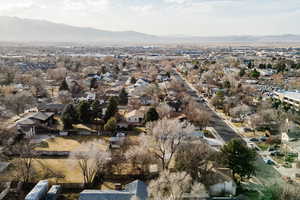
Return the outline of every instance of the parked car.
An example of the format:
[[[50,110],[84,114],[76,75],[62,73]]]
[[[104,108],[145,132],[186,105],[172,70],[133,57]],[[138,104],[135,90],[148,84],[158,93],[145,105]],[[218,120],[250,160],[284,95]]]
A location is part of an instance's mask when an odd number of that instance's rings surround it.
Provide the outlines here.
[[[259,140],[264,142],[265,141],[268,139],[266,136],[261,136],[259,139]]]
[[[273,151],[269,154],[272,156],[284,156],[284,154],[277,150]]]
[[[253,132],[253,129],[245,127],[243,130],[245,132]]]
[[[265,158],[263,159],[266,164],[271,165],[275,165],[274,161],[270,160],[272,159]]]
[[[250,138],[249,141],[254,142],[259,142],[259,139],[257,138]]]

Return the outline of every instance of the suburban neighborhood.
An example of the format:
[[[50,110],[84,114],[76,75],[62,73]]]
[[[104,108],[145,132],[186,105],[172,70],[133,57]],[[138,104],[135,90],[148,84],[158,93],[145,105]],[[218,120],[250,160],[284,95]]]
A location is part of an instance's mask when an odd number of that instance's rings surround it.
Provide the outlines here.
[[[300,115],[299,111],[300,97],[300,56],[299,49],[280,49],[240,48],[220,49],[216,48],[204,49],[174,49],[166,47],[147,48],[147,53],[141,53],[142,47],[131,47],[120,49],[118,54],[112,55],[109,49],[99,48],[99,53],[107,56],[54,54],[46,57],[45,52],[52,51],[51,47],[43,47],[43,54],[33,48],[27,56],[27,49],[18,54],[13,47],[7,47],[1,51],[1,136],[0,179],[2,192],[0,196],[3,200],[22,199],[28,200],[49,199],[110,200],[159,199],[184,199],[258,199],[273,190],[282,191],[296,192],[300,179],[300,164],[299,160],[300,142]],[[43,66],[39,63],[49,63],[48,67],[29,68],[24,66]],[[59,52],[65,52],[62,47]]]

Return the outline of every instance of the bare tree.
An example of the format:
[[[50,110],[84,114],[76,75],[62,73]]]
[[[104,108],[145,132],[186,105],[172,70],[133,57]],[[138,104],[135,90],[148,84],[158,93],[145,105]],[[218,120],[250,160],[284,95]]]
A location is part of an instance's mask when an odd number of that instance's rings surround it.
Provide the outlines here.
[[[146,174],[148,171],[149,164],[153,161],[153,157],[150,153],[149,155],[147,148],[146,150],[143,145],[134,145],[126,151],[125,156],[128,161],[132,164],[133,168],[141,172],[139,173],[142,174]]]
[[[34,150],[34,145],[30,143],[27,140],[20,143],[13,147],[12,152],[18,156],[14,161],[14,165],[16,168],[16,179],[24,183],[28,183],[30,180],[31,182],[34,177],[34,173],[33,164],[34,158],[36,155],[35,151]]]
[[[169,171],[163,171],[156,180],[151,181],[148,188],[149,195],[149,199],[158,200],[181,200],[184,194],[184,193],[189,192],[188,191],[192,185],[192,178],[185,172],[170,173]]]
[[[191,100],[185,110],[185,113],[189,121],[190,121],[195,125],[202,129],[208,126],[211,119],[211,114],[207,111],[198,103],[192,100],[192,102]]]
[[[141,135],[142,142],[143,140],[142,145],[145,145],[145,149],[148,149],[149,153],[153,154],[160,162],[162,169],[168,169],[171,161],[173,157],[183,143],[183,142],[187,135],[191,133],[195,130],[194,126],[189,123],[181,122],[176,119],[168,119],[164,118],[155,122],[151,122],[146,125],[148,130],[147,135]]]
[[[211,161],[213,161],[216,157],[216,152],[211,149],[207,144],[200,142],[198,143],[187,143],[181,146],[176,155],[175,164],[175,168],[179,171],[184,171],[188,173],[192,178],[195,182],[196,181],[204,183],[207,183],[210,178],[211,170],[213,166],[211,165]]]
[[[68,103],[72,102],[72,95],[69,91],[63,90],[64,91],[59,91],[58,100],[60,103],[65,104],[70,104]]]
[[[14,82],[15,78],[15,77],[17,70],[16,68],[8,67],[0,67],[0,85],[9,85]]]
[[[294,186],[287,186],[282,190],[281,195],[281,200],[293,200],[300,199],[300,193],[298,188]]]
[[[67,72],[67,69],[62,67],[58,67],[60,68],[50,69],[47,71],[48,78],[54,80],[58,81],[62,81],[66,76]]]
[[[248,106],[244,104],[240,105],[239,105],[235,107],[230,110],[230,115],[234,117],[240,117],[246,114],[251,112],[251,108]]]
[[[16,132],[15,129],[10,129],[8,130],[3,123],[1,126],[0,124],[0,138],[1,138],[0,142],[0,146],[3,145],[3,146],[7,144],[7,142],[9,139],[10,138],[15,135]]]
[[[35,78],[31,81],[32,91],[32,92],[35,97],[47,97],[48,95],[48,90],[47,92],[45,84],[42,80]]]
[[[84,183],[86,186],[92,183],[96,175],[98,175],[99,181],[102,185],[103,181],[103,173],[105,173],[106,167],[106,166],[109,162],[111,158],[111,154],[102,148],[100,147],[104,145],[104,144],[100,139],[99,141],[95,141],[86,143],[82,143],[79,147],[72,151],[70,157],[71,159],[76,161],[76,162],[79,166],[84,179]]]
[[[26,108],[27,108],[31,105],[33,105],[33,100],[32,95],[26,92],[22,92],[20,93],[14,94],[6,96],[3,100],[3,102],[7,109],[11,110],[13,112],[18,115],[24,112]]]
[[[169,118],[172,112],[172,108],[167,104],[165,103],[161,103],[156,109],[159,114],[160,118]]]

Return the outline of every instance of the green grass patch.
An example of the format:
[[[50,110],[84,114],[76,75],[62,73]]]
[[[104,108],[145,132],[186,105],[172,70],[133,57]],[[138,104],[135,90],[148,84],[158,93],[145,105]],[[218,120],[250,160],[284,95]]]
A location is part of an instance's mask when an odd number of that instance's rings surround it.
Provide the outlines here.
[[[146,128],[144,127],[134,127],[133,130],[133,132],[135,132],[139,134],[145,132],[146,130]]]
[[[263,151],[267,151],[270,145],[264,142],[261,142],[257,144],[259,148]]]
[[[44,141],[40,142],[40,143],[35,146],[37,147],[44,148],[48,148],[49,146],[48,142],[47,141]]]
[[[258,200],[260,196],[258,192],[256,191],[248,191],[242,194],[246,197],[247,197],[248,200]]]

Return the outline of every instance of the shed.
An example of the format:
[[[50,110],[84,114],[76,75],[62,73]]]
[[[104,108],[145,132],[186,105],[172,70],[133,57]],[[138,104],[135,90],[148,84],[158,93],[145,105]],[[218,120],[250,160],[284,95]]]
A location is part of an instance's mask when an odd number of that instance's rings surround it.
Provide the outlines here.
[[[25,198],[25,200],[40,200],[44,198],[45,198],[46,194],[48,190],[48,180],[42,180],[38,182],[33,189],[29,192]]]

